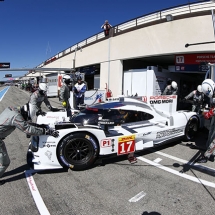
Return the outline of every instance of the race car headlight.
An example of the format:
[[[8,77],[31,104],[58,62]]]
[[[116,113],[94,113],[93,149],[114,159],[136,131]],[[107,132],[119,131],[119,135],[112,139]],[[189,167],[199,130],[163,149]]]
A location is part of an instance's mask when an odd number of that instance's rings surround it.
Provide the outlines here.
[[[37,152],[38,151],[39,141],[39,136],[33,136],[31,140],[31,151],[33,152]]]

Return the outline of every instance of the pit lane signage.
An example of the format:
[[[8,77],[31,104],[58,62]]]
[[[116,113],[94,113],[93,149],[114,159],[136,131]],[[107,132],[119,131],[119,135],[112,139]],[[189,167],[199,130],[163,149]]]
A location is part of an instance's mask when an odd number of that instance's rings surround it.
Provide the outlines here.
[[[156,96],[142,96],[142,101],[143,101],[160,110],[166,111],[171,113],[176,111],[177,101],[177,95],[160,95]]]
[[[211,63],[215,63],[215,53],[202,53],[198,54],[187,54],[175,55],[175,70],[178,71],[196,71],[203,72],[208,70],[208,68],[206,64],[210,62]]]
[[[10,63],[0,63],[0,68],[10,68]]]

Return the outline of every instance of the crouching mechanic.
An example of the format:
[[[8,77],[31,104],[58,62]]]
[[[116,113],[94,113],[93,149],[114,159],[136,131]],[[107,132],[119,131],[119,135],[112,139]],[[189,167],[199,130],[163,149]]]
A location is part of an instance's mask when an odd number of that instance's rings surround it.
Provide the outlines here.
[[[83,80],[82,82],[82,77],[80,76],[78,77],[77,78],[77,82],[74,86],[73,88],[73,92],[75,96],[76,100],[76,109],[80,109],[79,105],[83,105],[84,103],[84,95],[87,89],[87,87],[85,83],[84,82]]]
[[[184,100],[189,100],[187,99],[193,98],[194,105],[193,103],[192,105],[192,111],[194,112],[198,112],[201,107],[201,105],[203,102],[204,96],[202,92],[202,86],[200,85],[198,85],[197,90],[192,91],[191,93],[184,97]]]
[[[30,111],[29,111],[31,107],[32,106],[27,104],[22,107],[9,107],[4,110],[0,115],[0,165],[1,163],[0,170],[0,179],[8,167],[10,163],[10,161],[5,144],[3,140],[4,139],[9,135],[17,128],[28,135],[34,136],[43,135],[50,135],[55,137],[59,136],[58,132],[54,129],[50,128],[46,128],[36,127],[40,125],[34,123],[34,125],[29,124],[26,120],[30,120]],[[0,185],[2,185],[6,182],[4,180],[0,180]]]
[[[60,89],[59,95],[59,99],[62,103],[63,107],[67,109],[71,109],[70,102],[69,104],[70,94],[70,89],[68,85],[69,85],[71,81],[71,77],[68,75],[64,75],[63,78],[63,83]]]
[[[215,113],[215,108],[213,105],[208,112],[203,112],[205,120],[206,119],[210,119],[212,118],[210,125],[210,128],[208,136],[208,140],[206,144],[207,149],[205,153],[196,160],[196,162],[201,163],[206,163],[208,160],[213,161],[213,158],[215,154],[215,119],[214,121]],[[210,79],[207,79],[203,81],[202,86],[202,91],[204,94],[205,95],[211,99],[213,99],[215,96],[214,91],[215,87],[215,83]]]
[[[47,84],[45,83],[39,83],[39,87],[30,97],[29,104],[33,105],[32,106],[31,116],[32,122],[36,122],[37,120],[37,116],[40,115],[44,116],[47,113],[41,110],[41,105],[43,101],[47,107],[50,111],[57,111],[60,109],[54,108],[52,107],[48,99],[47,94]]]

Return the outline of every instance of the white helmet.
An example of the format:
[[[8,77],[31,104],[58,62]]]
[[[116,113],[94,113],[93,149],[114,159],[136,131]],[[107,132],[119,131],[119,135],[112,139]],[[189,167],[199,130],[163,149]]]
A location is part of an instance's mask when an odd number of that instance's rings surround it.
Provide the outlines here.
[[[202,93],[202,86],[200,85],[198,85],[197,90],[198,92]]]
[[[45,83],[39,83],[39,90],[41,90],[45,92],[47,91],[47,84]]]
[[[68,75],[64,75],[63,78],[64,82],[67,84],[69,84],[71,79],[72,78]]]
[[[210,79],[205,79],[202,83],[202,92],[207,96],[210,98],[214,97],[213,96],[214,89],[215,85],[214,81]]]
[[[69,75],[65,75],[64,74],[63,79],[67,80],[71,78]]]
[[[177,89],[177,83],[174,81],[172,81],[171,85],[173,89]]]

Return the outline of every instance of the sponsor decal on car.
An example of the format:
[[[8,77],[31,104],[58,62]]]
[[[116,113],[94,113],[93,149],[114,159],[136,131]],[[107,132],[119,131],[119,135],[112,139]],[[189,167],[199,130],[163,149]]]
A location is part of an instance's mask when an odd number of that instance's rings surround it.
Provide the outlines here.
[[[169,136],[183,132],[183,130],[182,129],[178,129],[172,128],[174,129],[171,129],[163,131],[157,132],[156,139],[163,138],[161,137]]]
[[[44,144],[43,147],[48,147],[48,148],[52,147],[56,147],[56,145],[46,144]]]
[[[50,151],[46,151],[45,154],[48,158],[50,160],[51,160],[52,152]]]
[[[104,148],[107,147],[111,147],[111,139],[102,139],[100,142],[100,147]]]
[[[124,154],[128,154],[135,151],[135,135],[131,135],[127,136],[123,136],[118,138],[118,153],[116,154],[120,155]]]

